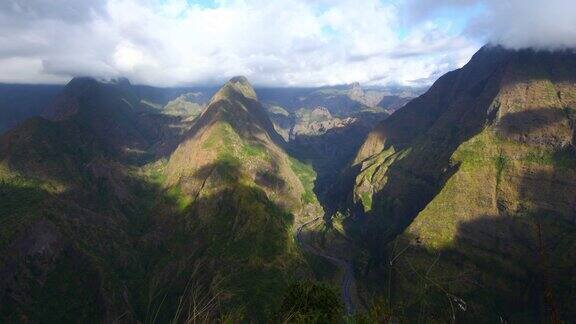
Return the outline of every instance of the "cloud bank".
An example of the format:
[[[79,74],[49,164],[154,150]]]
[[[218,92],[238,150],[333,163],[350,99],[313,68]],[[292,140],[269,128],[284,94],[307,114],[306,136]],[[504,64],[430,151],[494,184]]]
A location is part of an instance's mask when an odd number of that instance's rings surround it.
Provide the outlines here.
[[[476,8],[477,14],[471,17],[466,32],[468,37],[481,39],[494,44],[498,44],[511,49],[532,48],[539,50],[552,50],[572,48],[576,48],[576,1],[572,0],[411,0],[406,8],[407,13],[415,20],[429,19],[443,10],[452,9],[462,10]]]
[[[386,0],[290,0],[276,1],[254,0],[217,0],[213,1],[169,0],[2,0],[0,8],[0,82],[62,83],[77,75],[104,77],[126,76],[134,82],[161,86],[199,84],[218,84],[235,75],[246,75],[253,83],[263,86],[313,86],[359,82],[370,85],[426,85],[449,70],[462,66],[483,43],[489,41],[515,48],[534,46],[541,48],[575,47],[576,2],[569,0],[538,1],[534,0]]]

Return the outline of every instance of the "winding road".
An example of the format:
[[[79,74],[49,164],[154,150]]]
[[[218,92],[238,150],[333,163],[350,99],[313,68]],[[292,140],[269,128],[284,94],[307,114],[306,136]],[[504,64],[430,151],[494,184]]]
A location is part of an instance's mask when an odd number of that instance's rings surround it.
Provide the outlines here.
[[[347,315],[352,315],[355,313],[356,309],[351,293],[353,287],[355,287],[355,280],[353,270],[351,263],[347,260],[339,258],[329,255],[305,242],[302,237],[302,230],[306,227],[322,219],[320,216],[302,224],[296,231],[296,238],[299,245],[305,250],[315,255],[325,258],[337,266],[342,270],[343,274],[341,285],[341,293],[345,306],[345,311]]]

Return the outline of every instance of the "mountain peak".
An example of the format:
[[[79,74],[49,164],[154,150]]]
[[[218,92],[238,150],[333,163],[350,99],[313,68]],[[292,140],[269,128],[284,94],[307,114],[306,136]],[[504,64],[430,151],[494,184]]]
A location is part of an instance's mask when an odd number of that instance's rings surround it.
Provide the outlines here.
[[[250,84],[248,80],[245,76],[235,76],[230,79],[229,82],[233,83],[237,83]]]
[[[274,129],[274,127],[267,114],[265,109],[258,100],[255,91],[247,79],[247,78],[239,76],[231,79],[223,85],[211,99],[205,110],[198,119],[194,128],[189,132],[192,134],[196,133],[200,127],[212,124],[218,121],[223,121],[230,124],[238,133],[255,135],[266,133],[275,143],[283,143],[282,139]]]
[[[365,94],[359,82],[355,82],[350,85],[350,86],[348,90],[348,95],[351,99],[356,100],[361,102],[365,101],[364,96],[365,98]]]
[[[123,154],[129,149],[136,148],[140,149],[146,147],[149,139],[153,137],[154,132],[143,120],[140,114],[140,103],[129,81],[124,78],[102,80],[89,77],[74,77],[55,99],[52,104],[43,111],[42,116],[52,121],[59,122],[67,121],[72,122],[87,129],[109,147],[118,152]]]
[[[78,76],[71,79],[67,85],[67,88],[72,88],[85,87],[98,84],[102,84],[113,85],[123,87],[128,87],[132,85],[128,78],[122,77],[108,79],[102,78],[97,78],[86,76]]]
[[[215,97],[216,98],[221,96],[225,96],[229,95],[227,90],[232,90],[236,92],[241,94],[247,98],[257,100],[257,96],[254,89],[246,77],[242,76],[237,76],[232,78],[220,89]],[[220,94],[220,96],[217,95]]]
[[[47,118],[53,120],[61,120],[68,119],[78,114],[79,110],[87,103],[90,103],[89,107],[96,105],[102,100],[107,101],[121,101],[132,107],[137,104],[132,95],[131,84],[129,80],[125,78],[105,79],[99,79],[85,76],[75,77],[69,81],[62,92],[58,95],[53,103],[43,111],[42,115]],[[109,102],[102,107],[103,111],[109,106],[114,105]]]

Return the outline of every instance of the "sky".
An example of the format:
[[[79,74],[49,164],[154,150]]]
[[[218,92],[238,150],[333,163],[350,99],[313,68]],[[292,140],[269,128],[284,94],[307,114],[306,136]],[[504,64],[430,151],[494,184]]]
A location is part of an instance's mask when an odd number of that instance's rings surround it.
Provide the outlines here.
[[[321,86],[359,82],[364,85],[385,86],[390,85],[427,86],[443,74],[464,65],[481,46],[488,43],[515,49],[531,47],[540,50],[556,50],[576,47],[576,0],[0,0],[0,83],[65,83],[75,76],[91,76],[99,78],[127,77],[134,83],[161,86],[194,85],[217,85],[235,75],[245,75],[254,84],[260,86]]]

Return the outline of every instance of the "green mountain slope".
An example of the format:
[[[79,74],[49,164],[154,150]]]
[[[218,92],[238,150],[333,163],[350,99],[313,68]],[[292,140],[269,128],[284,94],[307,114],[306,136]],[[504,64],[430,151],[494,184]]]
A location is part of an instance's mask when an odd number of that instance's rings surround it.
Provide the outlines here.
[[[315,174],[309,166],[291,158],[284,152],[282,139],[275,131],[263,107],[257,100],[254,90],[244,77],[232,79],[217,92],[186,137],[165,163],[158,166],[163,187],[176,198],[178,218],[167,216],[158,220],[171,238],[166,241],[166,250],[176,251],[158,270],[157,280],[168,276],[185,283],[194,267],[201,267],[208,277],[204,281],[219,283],[219,293],[210,293],[218,302],[221,312],[232,314],[236,319],[265,321],[274,318],[282,300],[283,293],[291,282],[310,277],[312,273],[306,261],[297,249],[293,236],[295,225],[323,213],[312,190]],[[166,289],[169,294],[176,290]]]
[[[313,191],[315,174],[311,167],[289,157],[284,150],[283,143],[247,80],[238,76],[219,90],[200,117],[194,120],[178,146],[171,150],[171,145],[181,134],[165,131],[178,120],[139,106],[140,100],[127,81],[107,83],[85,78],[74,79],[44,114],[51,119],[34,118],[7,132],[0,140],[0,321],[63,322],[188,322],[200,316],[211,321],[259,321],[280,320],[293,310],[282,310],[282,304],[302,302],[285,298],[295,283],[313,278],[314,272],[294,241],[295,226],[323,214]],[[169,156],[144,164],[165,151],[172,151]]]
[[[134,280],[144,274],[133,250],[135,242],[133,234],[139,231],[140,220],[136,211],[142,203],[133,193],[140,184],[128,174],[129,169],[110,156],[102,140],[72,120],[55,122],[37,118],[24,123],[0,137],[0,237],[0,319],[9,322],[29,321],[34,322],[111,321],[127,309],[139,291]],[[126,314],[129,320],[133,314]]]
[[[282,148],[283,140],[275,131],[263,107],[257,100],[253,90],[245,78],[237,78],[230,81],[213,97],[205,112],[201,115],[193,129],[171,156],[167,165],[167,185],[172,186],[178,185],[186,195],[193,197],[202,196],[229,184],[227,182],[247,184],[266,193],[270,200],[301,218],[306,218],[308,208],[317,208],[315,198],[310,193],[312,188],[306,179],[312,171],[300,166],[299,162],[290,158]]]
[[[576,197],[576,155],[574,147],[574,115],[576,111],[576,61],[573,52],[551,52],[515,51],[486,47],[478,52],[466,66],[439,79],[430,90],[387,119],[370,135],[356,158],[356,167],[361,170],[356,179],[352,197],[356,222],[350,222],[350,231],[363,236],[366,246],[371,252],[370,273],[365,282],[378,281],[390,303],[411,319],[424,318],[449,321],[454,317],[463,321],[543,321],[574,318],[573,296],[576,286],[573,277],[575,268],[573,247],[576,243],[574,217]]]
[[[279,318],[284,296],[292,283],[313,277],[313,272],[294,242],[294,228],[306,220],[323,214],[312,188],[315,176],[311,167],[291,158],[285,152],[281,141],[246,78],[234,78],[218,92],[169,158],[142,166],[142,157],[156,155],[157,134],[148,131],[151,125],[164,125],[137,105],[139,101],[127,83],[103,83],[90,79],[74,79],[46,114],[51,120],[40,118],[31,119],[0,137],[0,272],[0,319],[8,321],[50,321],[157,322],[190,320],[195,316],[192,304],[204,308],[203,317],[211,320],[262,321]]]

